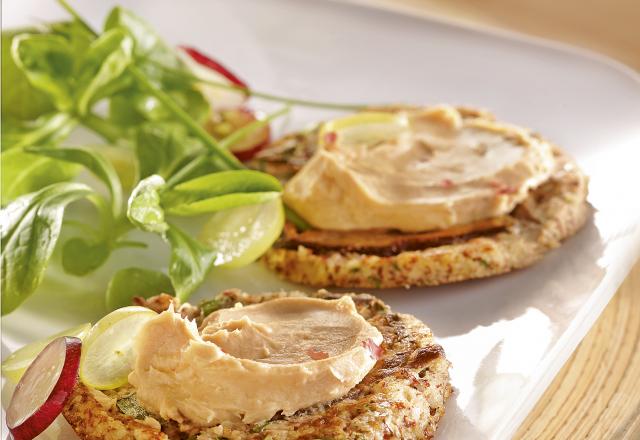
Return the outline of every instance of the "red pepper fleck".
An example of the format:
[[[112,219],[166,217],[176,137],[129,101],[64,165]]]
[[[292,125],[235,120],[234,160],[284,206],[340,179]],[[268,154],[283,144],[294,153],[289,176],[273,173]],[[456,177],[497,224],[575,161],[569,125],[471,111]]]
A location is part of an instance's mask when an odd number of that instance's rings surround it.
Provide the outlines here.
[[[328,358],[329,356],[327,352],[317,350],[313,348],[311,348],[306,351],[306,353],[311,359],[316,360],[320,360]]]
[[[513,194],[517,191],[512,187],[502,182],[496,181],[497,180],[493,180],[489,182],[489,184],[495,191],[497,195]]]
[[[369,350],[370,354],[373,359],[377,360],[381,358],[383,354],[383,349],[378,345],[370,338],[365,341],[362,341],[362,346]]]
[[[497,194],[512,194],[516,193],[516,189],[510,186],[505,186],[502,189],[501,187]]]
[[[454,182],[450,179],[443,179],[441,182],[441,186],[444,188],[450,188],[454,186]]]

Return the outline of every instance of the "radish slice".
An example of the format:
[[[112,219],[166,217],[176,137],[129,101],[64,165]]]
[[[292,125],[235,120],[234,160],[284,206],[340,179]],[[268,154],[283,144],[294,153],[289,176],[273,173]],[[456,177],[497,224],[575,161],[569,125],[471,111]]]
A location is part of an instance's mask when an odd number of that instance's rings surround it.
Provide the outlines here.
[[[193,48],[184,46],[180,46],[178,52],[181,59],[192,73],[198,78],[215,82],[247,88],[246,83],[240,79],[223,65]],[[232,90],[214,86],[199,82],[196,86],[206,98],[213,109],[236,108],[242,105],[246,100],[248,96],[247,92],[240,90]]]
[[[29,366],[43,349],[50,343],[61,336],[71,336],[83,339],[88,333],[91,328],[91,323],[85,323],[54,335],[44,340],[33,342],[17,350],[2,362],[2,375],[6,377],[16,385]]]
[[[218,111],[205,126],[208,132],[216,139],[223,139],[240,128],[259,119],[251,109],[244,107]],[[259,151],[269,144],[270,138],[270,129],[269,124],[252,132],[244,138],[230,146],[229,149],[239,160],[246,161],[252,158]]]
[[[6,413],[6,422],[14,440],[31,440],[45,430],[56,418],[62,411],[69,396],[76,385],[81,351],[81,339],[73,337],[59,337],[46,346],[25,372],[14,392]]]
[[[236,76],[236,75],[220,63],[196,49],[188,46],[179,46],[179,48],[185,52],[195,61],[199,64],[217,72],[229,80],[233,84],[247,89],[247,84]]]

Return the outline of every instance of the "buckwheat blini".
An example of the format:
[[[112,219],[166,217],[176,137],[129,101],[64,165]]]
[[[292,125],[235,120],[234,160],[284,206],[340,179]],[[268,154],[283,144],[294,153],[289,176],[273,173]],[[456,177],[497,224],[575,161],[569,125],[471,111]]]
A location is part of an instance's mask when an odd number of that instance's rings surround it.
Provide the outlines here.
[[[561,149],[523,128],[498,122],[487,112],[444,106],[422,109],[398,109],[391,111],[366,112],[326,123],[315,130],[286,137],[261,154],[253,164],[287,181],[284,196],[286,203],[311,225],[305,230],[288,223],[280,240],[264,257],[267,266],[289,280],[309,285],[371,288],[434,285],[496,275],[533,264],[581,227],[588,216],[587,178]]]
[[[150,440],[176,440],[186,438],[209,440],[222,438],[237,439],[316,439],[320,438],[367,439],[428,439],[433,437],[451,391],[448,372],[449,364],[440,345],[436,344],[428,327],[413,316],[394,313],[381,301],[368,294],[336,295],[323,290],[309,295],[297,292],[253,296],[231,289],[197,308],[180,308],[181,312],[195,318],[204,339],[226,350],[211,362],[203,363],[212,347],[193,340],[187,348],[169,334],[163,344],[150,343],[145,334],[169,320],[181,320],[174,312],[178,301],[167,296],[144,304],[160,311],[170,302],[174,303],[136,336],[136,344],[148,344],[153,357],[138,351],[131,384],[112,390],[98,391],[80,383],[66,405],[64,415],[81,439],[110,440],[132,438]],[[351,346],[350,351],[371,356],[373,363],[358,384],[332,398],[291,412],[286,409],[263,418],[278,401],[278,372],[273,375],[274,381],[247,387],[244,381],[229,380],[233,375],[245,374],[253,368],[246,359],[262,355],[261,375],[273,366],[280,367],[288,365],[282,356],[282,347],[274,346],[271,353],[256,352],[257,345],[243,344],[241,356],[238,347],[230,348],[234,338],[254,338],[253,331],[269,320],[270,308],[278,314],[278,321],[297,332],[294,321],[314,325],[311,315],[296,313],[315,301],[321,301],[321,309],[335,307],[343,325],[333,325],[329,337],[339,336],[333,346]],[[203,394],[191,387],[212,371],[218,362],[227,362],[224,380],[218,384],[221,393],[228,389],[247,390],[246,410],[238,415],[233,404],[244,401],[242,396],[230,395],[222,402],[205,390],[212,382],[202,383]],[[332,353],[333,347],[303,348],[311,339],[298,338],[296,356],[307,356],[309,360],[300,359],[302,368],[291,380],[310,369],[321,371],[323,361],[339,366],[340,354]],[[288,388],[286,404],[332,389],[331,380],[318,390],[314,389],[315,374],[301,386]],[[198,370],[198,374],[180,375],[184,370],[176,360],[176,353],[182,353],[184,361],[187,352],[191,352],[189,367]],[[254,404],[263,388],[275,389],[275,395],[263,406]],[[168,379],[161,389],[144,390],[142,382]],[[270,336],[279,331],[275,329],[260,336],[260,340],[271,342]],[[237,371],[229,362],[245,362],[245,368]],[[171,417],[166,417],[180,400],[183,406]],[[222,322],[227,329],[235,328],[237,332],[225,333],[216,323]],[[352,368],[358,371],[368,362],[355,361]],[[349,322],[357,323],[355,333],[348,333]],[[153,358],[156,365],[149,371],[144,366]],[[176,334],[191,340],[195,336],[181,331]],[[184,381],[182,390],[176,387],[176,378]],[[147,400],[150,392],[158,393],[153,401]],[[357,335],[354,346],[348,334]],[[246,318],[241,318],[243,307],[247,312]],[[228,361],[228,356],[238,357]]]

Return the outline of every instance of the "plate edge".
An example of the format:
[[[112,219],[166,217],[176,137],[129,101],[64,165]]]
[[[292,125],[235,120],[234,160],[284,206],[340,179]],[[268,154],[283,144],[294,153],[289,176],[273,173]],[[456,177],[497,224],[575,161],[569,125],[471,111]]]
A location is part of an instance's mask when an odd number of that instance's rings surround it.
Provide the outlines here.
[[[587,59],[605,66],[617,72],[625,75],[635,82],[640,88],[640,72],[623,62],[596,51],[559,41],[515,31],[474,23],[420,10],[411,6],[397,3],[392,5],[384,0],[327,0],[337,4],[348,4],[363,8],[385,11],[389,13],[413,17],[464,30],[469,30],[483,34],[524,43],[535,46],[570,54],[577,57]]]

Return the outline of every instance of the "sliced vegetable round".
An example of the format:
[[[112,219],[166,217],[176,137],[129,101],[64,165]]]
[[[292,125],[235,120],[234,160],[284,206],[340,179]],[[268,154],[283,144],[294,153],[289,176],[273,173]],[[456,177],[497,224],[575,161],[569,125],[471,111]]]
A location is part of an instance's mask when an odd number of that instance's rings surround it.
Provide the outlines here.
[[[202,80],[215,82],[237,87],[247,88],[246,83],[240,79],[227,68],[217,61],[194,48],[180,45],[178,53],[181,59],[192,73],[194,75]],[[218,87],[204,83],[196,84],[199,89],[207,99],[213,109],[234,108],[241,106],[246,101],[248,94],[244,91]]]
[[[81,352],[82,341],[78,338],[64,336],[56,339],[49,343],[36,358],[26,371],[16,387],[6,413],[6,422],[14,440],[31,440],[45,430],[63,410],[65,404],[76,384]]]
[[[279,197],[264,203],[244,206],[215,213],[206,223],[200,235],[201,240],[217,252],[216,266],[233,267],[239,267],[247,265],[254,261],[270,248],[280,235],[284,224],[285,216],[281,200]]]
[[[319,143],[323,146],[333,143],[338,142],[342,145],[362,145],[373,146],[380,142],[393,139],[409,129],[409,121],[407,117],[401,114],[388,113],[384,112],[363,112],[326,122],[321,128],[319,135]]]
[[[241,107],[234,109],[222,110],[216,113],[206,125],[206,129],[217,139],[223,139],[239,129],[258,120],[256,113],[250,109],[245,107]],[[239,160],[244,161],[251,159],[255,154],[268,145],[271,137],[270,131],[270,127],[268,124],[252,132],[245,137],[229,146],[229,149]]]
[[[2,362],[1,370],[3,375],[13,383],[17,383],[34,360],[45,347],[55,339],[64,336],[76,337],[82,340],[87,334],[91,328],[91,323],[85,323],[58,333],[44,340],[37,341],[29,344],[21,348],[13,353]]]
[[[138,331],[143,324],[156,315],[155,311],[142,307],[130,306],[118,309],[107,315],[95,324],[85,339],[80,365],[79,373],[81,381],[90,387],[101,390],[117,388],[127,383],[127,377],[131,371],[134,358],[133,347],[133,342]]]

